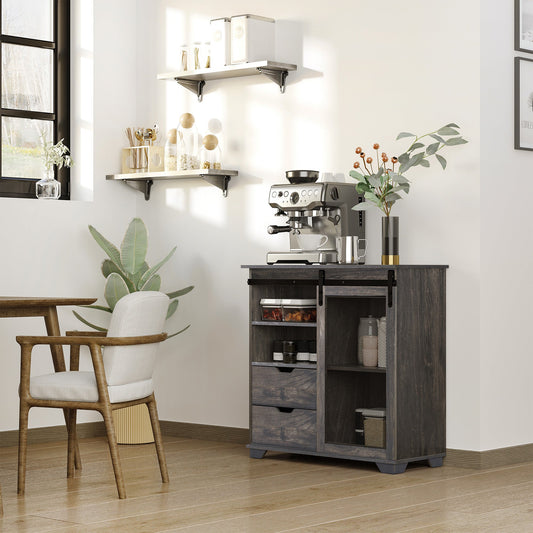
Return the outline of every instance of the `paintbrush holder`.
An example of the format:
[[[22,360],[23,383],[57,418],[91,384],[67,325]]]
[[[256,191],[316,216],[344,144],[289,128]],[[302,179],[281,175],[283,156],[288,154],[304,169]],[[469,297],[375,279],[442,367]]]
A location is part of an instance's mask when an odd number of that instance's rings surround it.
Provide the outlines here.
[[[164,171],[164,147],[160,146],[135,146],[135,147],[122,148],[122,173],[126,174],[129,173],[151,172]]]

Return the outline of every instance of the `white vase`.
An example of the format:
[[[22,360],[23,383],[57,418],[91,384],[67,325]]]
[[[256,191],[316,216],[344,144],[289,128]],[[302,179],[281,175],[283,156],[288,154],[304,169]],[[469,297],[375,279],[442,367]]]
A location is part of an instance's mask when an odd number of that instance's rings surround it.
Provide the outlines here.
[[[54,176],[54,172],[53,168],[45,170],[45,177],[36,183],[36,195],[38,199],[52,199],[56,200],[60,197],[61,191],[61,184],[56,180]]]

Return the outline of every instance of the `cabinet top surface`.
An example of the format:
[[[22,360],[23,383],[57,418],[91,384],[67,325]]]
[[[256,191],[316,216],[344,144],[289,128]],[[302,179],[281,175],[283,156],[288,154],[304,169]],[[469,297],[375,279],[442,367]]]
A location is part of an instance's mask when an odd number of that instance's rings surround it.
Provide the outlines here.
[[[281,270],[285,269],[290,270],[306,270],[310,271],[317,270],[327,270],[331,271],[340,270],[348,270],[353,272],[364,271],[383,271],[392,270],[415,269],[446,269],[450,267],[447,265],[378,265],[359,265],[337,264],[328,264],[324,265],[318,264],[309,265],[299,264],[288,264],[263,265],[241,265],[241,268],[254,269],[268,269]]]

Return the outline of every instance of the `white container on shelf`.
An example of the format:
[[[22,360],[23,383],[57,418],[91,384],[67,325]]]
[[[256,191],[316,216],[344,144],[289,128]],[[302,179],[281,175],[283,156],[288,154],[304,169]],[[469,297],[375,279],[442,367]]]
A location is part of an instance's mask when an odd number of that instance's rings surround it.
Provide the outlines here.
[[[270,18],[262,17],[248,14],[231,17],[231,64],[237,64],[265,60],[271,60],[275,59],[275,20]]]
[[[211,55],[210,62],[211,68],[217,68],[229,65],[231,61],[230,52],[230,42],[231,38],[230,27],[230,18],[218,18],[210,21],[210,26],[211,42],[210,40]]]

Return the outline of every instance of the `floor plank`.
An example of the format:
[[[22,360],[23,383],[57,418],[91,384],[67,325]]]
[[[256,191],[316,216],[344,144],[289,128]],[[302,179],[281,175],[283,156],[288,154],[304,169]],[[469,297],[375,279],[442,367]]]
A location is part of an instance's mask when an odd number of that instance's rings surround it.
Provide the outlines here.
[[[0,449],[0,478],[5,513],[0,522],[0,532],[120,532],[257,533],[296,532],[300,533],[403,532],[533,533],[533,462],[481,471],[450,467],[428,468],[424,465],[411,465],[404,474],[393,476],[380,474],[373,464],[285,454],[270,453],[262,460],[250,459],[243,445],[167,437],[165,444],[171,483],[162,484],[153,445],[119,446],[126,483],[127,500],[118,500],[107,445],[104,437],[80,440],[83,469],[72,479],[66,479],[66,442],[30,445],[28,452],[28,469],[25,496],[16,495],[17,448],[13,447]]]

